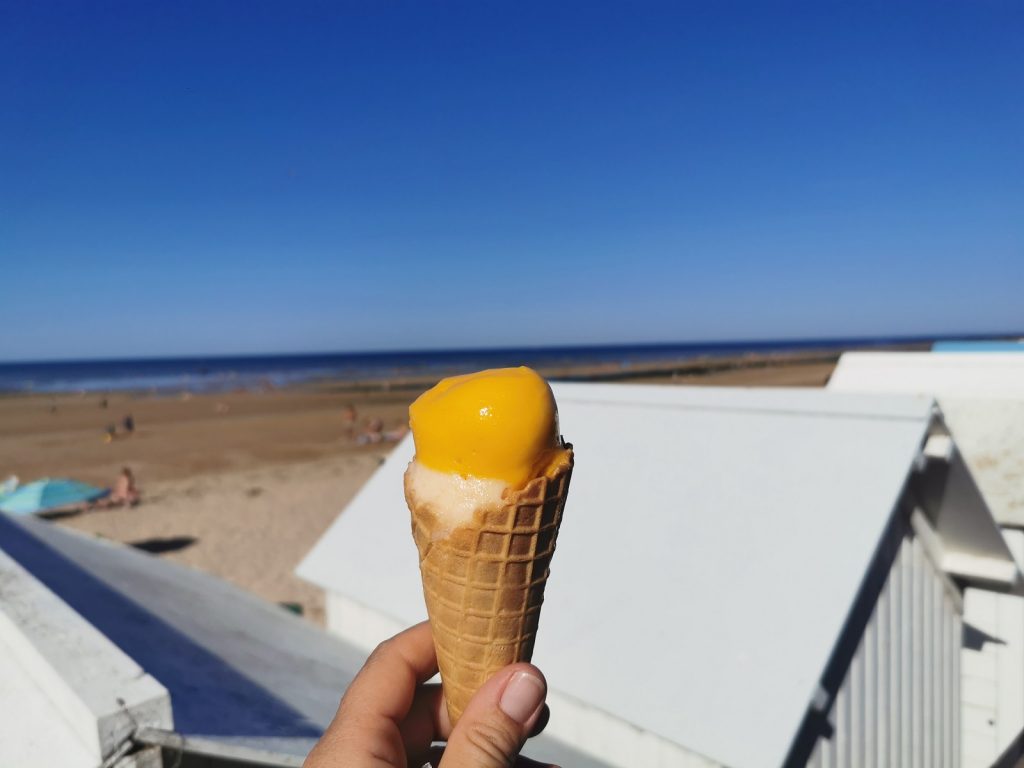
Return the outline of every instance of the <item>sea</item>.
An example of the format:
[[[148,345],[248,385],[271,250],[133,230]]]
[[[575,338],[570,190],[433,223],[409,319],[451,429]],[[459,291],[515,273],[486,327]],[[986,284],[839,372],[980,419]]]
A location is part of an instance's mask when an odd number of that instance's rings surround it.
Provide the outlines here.
[[[803,339],[722,342],[542,347],[418,351],[153,358],[0,363],[0,393],[45,393],[134,391],[161,394],[267,389],[283,387],[324,379],[356,381],[400,377],[442,376],[486,368],[522,365],[543,368],[581,365],[614,364],[625,367],[655,362],[683,361],[698,357],[731,356],[752,353],[777,353],[925,343],[930,340],[922,337]]]

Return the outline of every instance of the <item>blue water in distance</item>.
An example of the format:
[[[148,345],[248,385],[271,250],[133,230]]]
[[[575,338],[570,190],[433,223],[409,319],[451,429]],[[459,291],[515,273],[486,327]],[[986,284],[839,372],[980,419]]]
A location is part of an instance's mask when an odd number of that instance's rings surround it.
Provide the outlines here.
[[[718,356],[817,349],[835,349],[930,341],[934,337],[815,339],[710,343],[548,347],[363,353],[158,358],[51,362],[0,363],[0,392],[60,392],[149,391],[159,393],[217,391],[279,387],[324,378],[354,380],[429,374],[444,375],[487,368],[520,365],[536,367],[609,363],[622,364],[683,360],[701,356]]]

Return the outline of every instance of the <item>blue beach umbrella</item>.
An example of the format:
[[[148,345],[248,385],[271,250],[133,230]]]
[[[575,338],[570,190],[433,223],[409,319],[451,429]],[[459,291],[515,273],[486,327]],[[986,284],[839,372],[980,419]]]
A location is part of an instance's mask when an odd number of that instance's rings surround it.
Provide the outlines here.
[[[108,494],[110,490],[100,488],[73,480],[44,478],[27,484],[18,488],[10,493],[0,497],[0,511],[16,515],[31,514],[96,500]]]

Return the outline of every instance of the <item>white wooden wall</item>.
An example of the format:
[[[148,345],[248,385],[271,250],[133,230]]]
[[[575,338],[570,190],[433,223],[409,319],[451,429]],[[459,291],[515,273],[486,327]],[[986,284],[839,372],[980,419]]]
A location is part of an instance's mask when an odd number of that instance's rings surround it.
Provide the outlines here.
[[[846,677],[834,701],[829,718],[835,730],[831,737],[819,739],[808,765],[814,768],[861,768],[890,766],[904,768],[960,768],[960,696],[961,596],[933,564],[917,536],[905,537]]]
[[[1024,727],[1024,598],[968,588],[964,597],[964,620],[972,629],[972,642],[965,644],[961,654],[963,681],[962,715],[963,727],[963,768],[989,768]],[[1004,537],[1018,561],[1024,560],[1024,532],[1017,530],[1004,530]]]

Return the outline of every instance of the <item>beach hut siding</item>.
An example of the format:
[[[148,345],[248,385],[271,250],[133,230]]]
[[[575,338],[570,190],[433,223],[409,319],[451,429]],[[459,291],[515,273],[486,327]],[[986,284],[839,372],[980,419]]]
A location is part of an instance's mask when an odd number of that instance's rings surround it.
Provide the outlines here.
[[[961,654],[963,689],[962,701],[963,753],[965,766],[992,766],[1011,743],[1019,740],[1024,722],[1024,597],[970,588],[964,592],[964,642]],[[1005,529],[1003,534],[1018,561],[1024,561],[1024,531]]]
[[[823,690],[820,697],[827,725],[815,744],[808,765],[814,768],[856,768],[869,765],[897,765],[909,768],[960,768],[960,649],[962,630],[962,597],[928,552],[924,540],[911,530],[904,533],[895,558],[840,687],[834,696]],[[915,519],[917,525],[928,523]]]

